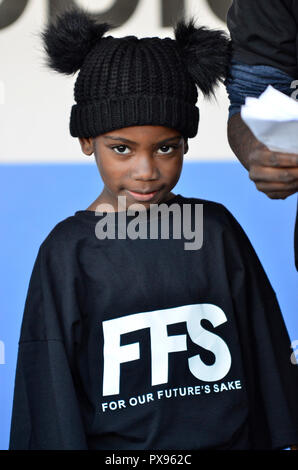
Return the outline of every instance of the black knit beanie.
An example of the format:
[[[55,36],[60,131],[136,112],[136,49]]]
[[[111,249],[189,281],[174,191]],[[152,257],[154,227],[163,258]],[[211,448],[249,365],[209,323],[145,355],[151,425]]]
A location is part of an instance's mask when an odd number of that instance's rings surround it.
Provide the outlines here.
[[[121,37],[103,36],[112,26],[107,23],[98,23],[95,16],[80,8],[76,8],[65,12],[52,23],[47,26],[41,34],[47,56],[46,65],[55,71],[70,75],[79,72],[75,85],[74,95],[76,103],[71,109],[70,132],[73,137],[94,137],[112,130],[138,125],[160,125],[176,129],[186,138],[193,137],[197,134],[199,119],[199,110],[196,106],[198,96],[197,87],[207,96],[212,94],[216,85],[226,77],[229,54],[229,41],[224,32],[195,26],[193,18],[188,21],[182,20],[177,23],[174,28],[175,39],[154,37],[138,38],[134,36]]]

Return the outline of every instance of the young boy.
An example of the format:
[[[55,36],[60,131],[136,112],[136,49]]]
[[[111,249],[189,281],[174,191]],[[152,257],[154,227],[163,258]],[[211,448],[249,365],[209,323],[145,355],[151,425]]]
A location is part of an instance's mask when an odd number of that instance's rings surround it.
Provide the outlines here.
[[[235,219],[221,204],[183,196],[172,192],[180,176],[184,155],[188,149],[188,138],[196,136],[199,118],[196,85],[207,96],[224,76],[228,59],[229,43],[223,33],[195,27],[193,21],[177,23],[174,39],[103,36],[110,26],[97,23],[83,10],[71,10],[46,29],[43,36],[51,68],[70,75],[80,69],[75,88],[76,105],[72,109],[70,126],[71,136],[78,137],[84,154],[94,154],[104,185],[102,193],[89,207],[58,223],[40,246],[29,285],[20,337],[10,442],[10,449],[279,449],[298,442],[297,367],[290,362],[290,343],[274,292],[247,237]]]

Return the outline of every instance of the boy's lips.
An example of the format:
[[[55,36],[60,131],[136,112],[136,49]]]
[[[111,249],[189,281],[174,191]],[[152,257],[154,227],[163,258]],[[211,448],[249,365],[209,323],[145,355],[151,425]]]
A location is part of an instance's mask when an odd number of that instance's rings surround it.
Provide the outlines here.
[[[158,191],[158,190],[150,192],[145,192],[147,193],[141,192],[137,192],[128,190],[126,191],[134,197],[134,199],[142,201],[147,201],[152,199]]]

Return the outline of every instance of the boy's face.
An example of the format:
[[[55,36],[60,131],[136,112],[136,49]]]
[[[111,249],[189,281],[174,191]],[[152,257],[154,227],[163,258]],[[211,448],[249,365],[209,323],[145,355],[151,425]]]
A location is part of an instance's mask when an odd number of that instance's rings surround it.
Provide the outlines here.
[[[171,197],[171,191],[175,186],[181,174],[184,154],[188,151],[188,144],[179,131],[162,126],[135,126],[107,132],[95,138],[79,138],[82,150],[87,156],[94,153],[97,165],[104,184],[104,189],[95,202],[97,204],[111,204],[116,212],[118,207],[118,196],[126,196],[126,207],[136,203],[141,204],[146,208],[151,204],[163,202]]]

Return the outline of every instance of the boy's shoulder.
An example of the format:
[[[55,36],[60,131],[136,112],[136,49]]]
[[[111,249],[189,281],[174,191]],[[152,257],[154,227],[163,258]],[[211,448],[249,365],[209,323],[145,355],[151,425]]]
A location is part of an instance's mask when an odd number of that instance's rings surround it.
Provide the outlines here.
[[[202,205],[202,211],[204,231],[206,235],[208,234],[209,239],[217,239],[223,236],[228,238],[230,242],[237,239],[241,244],[249,242],[247,235],[243,228],[236,218],[224,204],[209,200],[192,197],[181,197],[181,203],[186,204],[190,204],[194,206],[198,204]]]
[[[219,226],[220,225],[228,227],[236,220],[230,211],[226,207],[226,206],[220,203],[213,201],[200,198],[193,197],[189,197],[181,196],[181,204],[189,204],[193,206],[197,204],[202,206],[203,211],[204,223],[213,223]]]
[[[46,249],[47,251],[53,248],[57,251],[57,249],[65,250],[76,244],[81,239],[86,237],[88,228],[86,224],[82,224],[79,218],[74,215],[71,215],[60,221],[56,223],[44,239],[41,244],[41,248]],[[90,235],[90,229],[89,232]]]

